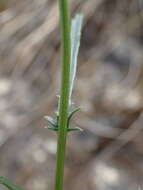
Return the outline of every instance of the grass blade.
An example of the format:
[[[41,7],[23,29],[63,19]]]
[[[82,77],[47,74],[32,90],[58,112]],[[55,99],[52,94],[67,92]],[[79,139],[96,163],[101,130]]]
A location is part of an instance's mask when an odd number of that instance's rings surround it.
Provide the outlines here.
[[[79,53],[80,40],[82,24],[83,16],[80,14],[78,14],[74,17],[76,18],[73,18],[71,26],[71,57],[70,74],[70,85],[69,100],[71,105],[71,98],[74,82],[75,77],[76,73],[77,63],[78,51]]]
[[[6,178],[1,176],[0,179],[0,184],[4,185],[6,187],[10,190],[24,190],[24,189],[12,183]]]

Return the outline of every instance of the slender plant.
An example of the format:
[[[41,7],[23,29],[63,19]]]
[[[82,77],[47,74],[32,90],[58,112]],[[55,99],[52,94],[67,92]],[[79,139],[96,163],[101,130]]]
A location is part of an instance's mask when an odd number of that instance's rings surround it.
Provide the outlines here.
[[[59,0],[59,13],[61,33],[61,63],[62,61],[61,68],[61,87],[60,94],[58,102],[58,108],[56,112],[55,111],[56,117],[56,119],[52,119],[54,118],[47,116],[43,117],[49,122],[50,126],[47,128],[57,132],[58,137],[57,148],[57,154],[56,165],[55,186],[55,190],[63,190],[64,167],[66,147],[67,134],[72,131],[79,130],[83,130],[78,127],[73,127],[75,128],[70,127],[70,121],[73,115],[78,111],[79,111],[79,108],[74,108],[73,105],[71,97],[76,73],[77,63],[77,59],[80,42],[80,38],[82,21],[82,15],[78,14],[75,17],[71,22],[69,7],[69,3],[68,0]],[[12,184],[8,179],[4,177],[0,177],[0,184],[2,184],[11,190],[23,190],[22,188],[17,186],[17,185]]]

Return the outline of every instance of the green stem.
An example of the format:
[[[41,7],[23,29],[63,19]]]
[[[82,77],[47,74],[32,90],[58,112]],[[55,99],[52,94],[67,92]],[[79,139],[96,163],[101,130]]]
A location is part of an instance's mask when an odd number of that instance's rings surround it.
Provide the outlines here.
[[[71,50],[70,31],[70,16],[69,12],[68,0],[59,0],[60,23],[61,29],[61,41],[62,61],[62,66],[61,85],[60,105],[59,112],[59,125],[58,138],[57,153],[56,170],[55,189],[56,190],[63,190],[63,182],[64,172],[65,152],[66,145],[67,129],[68,116],[69,98],[69,92],[70,72],[70,58]]]

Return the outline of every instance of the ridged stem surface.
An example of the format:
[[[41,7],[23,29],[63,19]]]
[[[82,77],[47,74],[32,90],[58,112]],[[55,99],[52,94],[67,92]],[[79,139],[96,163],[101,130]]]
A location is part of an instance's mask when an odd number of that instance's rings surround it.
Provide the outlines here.
[[[63,190],[64,169],[65,157],[66,142],[67,132],[68,111],[69,103],[69,93],[70,73],[70,59],[71,49],[70,30],[70,16],[69,5],[68,0],[59,0],[59,8],[60,18],[61,38],[61,66],[62,69],[61,74],[61,88],[60,99],[59,118],[59,126],[58,135],[57,152],[56,169],[55,186],[55,190]]]

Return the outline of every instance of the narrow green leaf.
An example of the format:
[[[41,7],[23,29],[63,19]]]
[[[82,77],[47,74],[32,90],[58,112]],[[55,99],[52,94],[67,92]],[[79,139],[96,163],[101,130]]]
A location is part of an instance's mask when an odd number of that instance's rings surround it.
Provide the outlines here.
[[[80,42],[81,31],[83,16],[81,14],[77,14],[73,20],[72,19],[71,30],[71,57],[70,74],[70,86],[69,101],[70,105],[71,103],[71,98],[74,82],[75,77],[76,73],[77,63],[77,59],[79,50]]]
[[[75,131],[83,131],[83,129],[79,127],[75,127],[73,128],[68,128],[68,132]]]
[[[80,108],[77,108],[73,109],[73,110],[69,112],[69,114],[68,118],[70,119],[75,113],[80,111]]]
[[[58,127],[48,126],[47,129],[55,131],[58,131]]]
[[[6,187],[10,190],[24,190],[24,189],[12,183],[6,178],[1,176],[0,179],[0,184],[4,185]]]
[[[44,119],[48,121],[51,125],[56,126],[57,126],[57,120],[56,120],[49,116],[44,116]]]

